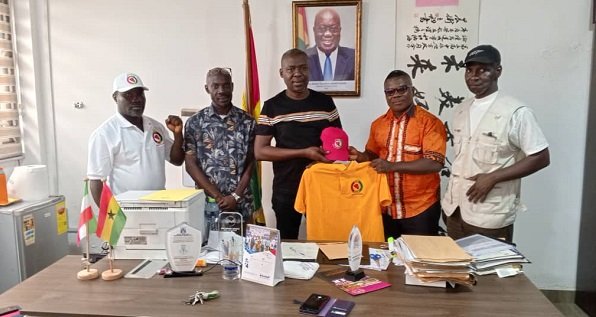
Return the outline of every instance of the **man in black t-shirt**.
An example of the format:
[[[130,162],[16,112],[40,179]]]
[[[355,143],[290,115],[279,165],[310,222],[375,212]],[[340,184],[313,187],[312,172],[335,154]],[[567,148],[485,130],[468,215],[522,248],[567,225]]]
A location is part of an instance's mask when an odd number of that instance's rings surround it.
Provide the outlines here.
[[[341,127],[339,115],[331,97],[307,88],[309,80],[308,58],[304,52],[298,49],[290,49],[283,54],[281,61],[280,75],[283,79],[287,89],[265,102],[255,132],[256,136],[254,148],[256,160],[273,161],[274,178],[273,183],[272,206],[276,216],[277,224],[282,239],[297,239],[302,215],[294,209],[295,198],[302,174],[307,165],[315,161],[328,162],[321,147],[320,134],[323,129],[330,126]],[[271,141],[275,137],[276,146],[271,146]]]

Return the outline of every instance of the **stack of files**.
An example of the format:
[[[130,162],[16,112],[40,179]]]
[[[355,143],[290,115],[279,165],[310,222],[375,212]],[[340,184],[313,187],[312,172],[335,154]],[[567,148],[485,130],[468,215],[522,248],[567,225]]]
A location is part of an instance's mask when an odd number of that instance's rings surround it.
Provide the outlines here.
[[[514,245],[501,240],[495,239],[478,234],[459,239],[455,242],[474,258],[471,267],[474,273],[480,275],[484,275],[498,273],[498,270],[504,268],[521,270],[521,263],[531,263],[528,259],[516,249]]]
[[[475,279],[471,272],[470,265],[472,261],[472,257],[468,254],[449,237],[445,236],[429,236],[403,235],[396,240],[397,244],[398,255],[402,257],[406,271],[406,284],[445,287],[447,283],[454,284],[458,284],[475,285]]]

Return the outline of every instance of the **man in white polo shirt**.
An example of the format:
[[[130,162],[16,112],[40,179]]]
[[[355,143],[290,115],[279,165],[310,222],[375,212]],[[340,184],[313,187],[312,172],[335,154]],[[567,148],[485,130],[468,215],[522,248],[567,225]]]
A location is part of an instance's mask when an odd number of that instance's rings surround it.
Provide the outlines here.
[[[183,122],[178,116],[170,115],[165,122],[168,129],[174,133],[174,140],[171,139],[164,125],[153,119],[143,115],[146,101],[144,91],[149,89],[144,86],[138,75],[131,73],[124,73],[119,75],[114,79],[112,96],[118,107],[118,112],[108,119],[92,133],[89,140],[88,154],[87,176],[90,180],[90,189],[95,201],[98,205],[102,187],[102,179],[106,179],[114,195],[131,190],[159,190],[165,188],[165,159],[177,166],[181,165],[184,160],[183,141]]]

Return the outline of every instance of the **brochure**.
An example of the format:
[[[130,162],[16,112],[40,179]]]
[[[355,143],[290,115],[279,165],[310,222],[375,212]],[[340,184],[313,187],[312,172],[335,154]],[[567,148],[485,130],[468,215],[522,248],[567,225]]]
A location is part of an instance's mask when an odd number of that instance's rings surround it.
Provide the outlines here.
[[[242,275],[242,279],[270,286],[273,286],[284,280],[284,270],[280,245],[280,236],[278,230],[262,226],[250,225],[247,225],[246,236],[244,240],[244,250]]]
[[[331,282],[340,289],[346,292],[351,295],[355,296],[379,290],[391,286],[391,284],[373,277],[367,276],[360,280],[356,281],[351,281],[347,280],[343,277],[346,271],[347,270],[344,268],[321,272],[317,274],[320,277]]]

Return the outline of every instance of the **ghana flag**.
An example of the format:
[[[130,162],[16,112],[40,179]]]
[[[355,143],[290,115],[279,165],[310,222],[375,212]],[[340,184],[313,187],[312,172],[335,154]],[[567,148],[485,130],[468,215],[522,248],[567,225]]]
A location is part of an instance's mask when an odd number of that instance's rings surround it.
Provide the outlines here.
[[[297,12],[297,35],[298,39],[297,48],[301,50],[304,50],[309,47],[310,43],[309,42],[307,22],[305,7],[298,7]]]
[[[101,239],[108,242],[112,246],[116,244],[122,231],[126,222],[126,217],[108,186],[104,181],[101,194],[98,221],[96,233]]]
[[[254,41],[250,18],[250,12],[248,0],[243,1],[245,29],[246,57],[246,72],[245,91],[242,100],[242,108],[256,120],[259,117],[261,108],[258,72]],[[261,184],[261,166],[260,162],[255,162],[255,166],[250,183],[250,187],[254,197],[254,213],[253,217],[256,224],[265,224],[265,221],[263,212],[261,199],[262,195]]]

